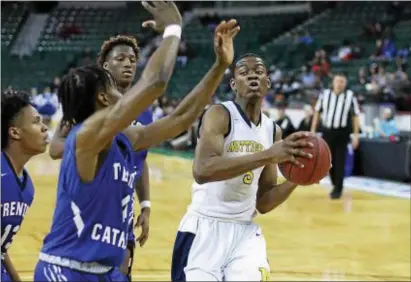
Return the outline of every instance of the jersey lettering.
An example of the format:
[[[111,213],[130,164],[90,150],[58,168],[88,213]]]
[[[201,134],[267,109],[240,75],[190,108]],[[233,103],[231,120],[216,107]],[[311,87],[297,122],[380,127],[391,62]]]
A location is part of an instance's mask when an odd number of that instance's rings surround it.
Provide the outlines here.
[[[117,162],[113,164],[114,174],[114,180],[120,180],[120,177],[122,182],[127,183],[128,186],[132,189],[134,189],[133,185],[134,183],[135,177],[137,173],[138,172],[134,172],[130,174],[128,170],[119,163]]]
[[[92,240],[99,241],[106,244],[111,244],[111,245],[119,247],[125,250],[126,248],[127,237],[126,233],[118,229],[108,226],[104,226],[100,223],[96,223],[93,227],[91,237]]]
[[[25,202],[11,201],[12,202],[7,202],[2,204],[1,207],[2,213],[2,217],[13,216],[20,216],[24,217],[29,207],[30,206],[26,203]]]

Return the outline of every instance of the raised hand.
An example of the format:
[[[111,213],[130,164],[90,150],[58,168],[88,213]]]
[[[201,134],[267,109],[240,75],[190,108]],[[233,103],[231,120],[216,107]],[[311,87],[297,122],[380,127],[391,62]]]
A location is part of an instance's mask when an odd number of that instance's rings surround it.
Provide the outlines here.
[[[241,27],[237,26],[237,22],[235,19],[231,19],[229,22],[223,21],[216,27],[214,34],[214,49],[219,63],[229,66],[232,62],[234,57],[234,52],[233,39],[239,32]]]
[[[163,32],[166,26],[174,24],[182,26],[182,18],[180,13],[174,2],[170,1],[152,1],[148,2],[146,1],[142,1],[142,4],[146,10],[150,12],[153,16],[153,20],[150,20],[143,22],[142,27],[149,27],[153,29],[158,32]]]
[[[296,156],[301,157],[308,158],[312,158],[312,155],[305,152],[302,148],[313,147],[313,144],[304,140],[300,139],[311,136],[315,136],[315,134],[307,132],[298,132],[293,134],[292,134],[283,140],[275,142],[270,149],[270,153],[272,154],[274,164],[275,163],[280,163],[289,161],[302,168],[303,166],[301,163],[297,161]]]

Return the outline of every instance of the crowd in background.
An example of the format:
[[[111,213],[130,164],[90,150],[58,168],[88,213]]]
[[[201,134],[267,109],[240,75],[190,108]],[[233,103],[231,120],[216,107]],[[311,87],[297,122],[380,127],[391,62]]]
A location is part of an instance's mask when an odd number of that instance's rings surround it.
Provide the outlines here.
[[[313,49],[313,46],[318,46],[316,38],[307,30],[299,29],[290,33],[290,43],[289,54],[302,54],[306,61],[298,68],[290,69],[280,59],[270,62],[266,62],[272,85],[264,101],[264,108],[270,108],[274,107],[278,109],[277,122],[283,129],[286,135],[296,130],[309,130],[309,126],[313,112],[311,107],[322,90],[328,87],[333,74],[333,66],[341,63],[367,59],[367,63],[358,67],[356,79],[349,79],[349,88],[355,91],[360,102],[368,101],[393,103],[398,110],[411,110],[411,85],[409,75],[408,61],[411,50],[411,45],[407,48],[397,48],[392,23],[375,20],[365,23],[359,39],[375,43],[375,48],[371,53],[367,53],[360,44],[352,40],[342,39],[339,46],[323,46]],[[60,77],[56,77],[42,90],[32,87],[33,102],[47,121],[58,111],[57,91],[60,81]],[[394,119],[395,111],[387,109],[382,117],[374,122],[376,135],[387,136],[398,133]],[[170,113],[178,104],[178,100],[162,97],[152,107],[154,119],[163,117]],[[138,70],[144,68],[147,60],[157,47],[162,38],[158,37],[148,41],[140,42],[141,54],[138,65]],[[215,96],[214,103],[235,98],[229,86],[229,80],[233,75],[231,70],[227,69],[222,82]],[[193,129],[186,132],[167,145],[177,149],[195,146],[196,129],[193,125]],[[176,67],[184,68],[196,54],[183,38],[180,44]],[[72,59],[66,71],[76,66],[93,64],[96,56],[90,49],[85,49],[82,53]],[[294,126],[283,110],[287,107],[304,109],[305,117],[298,126]],[[200,18],[200,23],[212,30],[221,19],[218,15],[212,14]],[[64,40],[81,31],[74,26],[63,26],[59,31],[58,37]],[[387,66],[394,70],[387,72]]]

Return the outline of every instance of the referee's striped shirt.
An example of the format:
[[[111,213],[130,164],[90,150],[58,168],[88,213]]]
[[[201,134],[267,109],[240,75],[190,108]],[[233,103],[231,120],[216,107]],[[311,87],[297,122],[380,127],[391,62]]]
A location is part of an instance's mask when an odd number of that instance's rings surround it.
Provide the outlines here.
[[[325,89],[320,95],[315,106],[315,111],[319,112],[321,116],[322,127],[329,130],[334,129],[346,129],[351,128],[353,115],[359,115],[360,111],[357,99],[354,94],[352,90],[347,90],[337,95],[329,89]]]

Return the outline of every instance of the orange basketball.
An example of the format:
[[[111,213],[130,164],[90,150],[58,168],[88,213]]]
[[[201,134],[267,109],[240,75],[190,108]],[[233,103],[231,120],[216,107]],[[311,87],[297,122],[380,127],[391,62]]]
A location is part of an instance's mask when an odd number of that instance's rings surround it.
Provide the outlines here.
[[[311,153],[313,157],[309,159],[301,157],[297,157],[297,160],[304,165],[304,169],[299,167],[290,162],[287,162],[279,164],[279,168],[284,177],[288,180],[296,184],[301,185],[310,185],[318,182],[327,175],[331,166],[331,154],[328,146],[326,142],[321,137],[317,136],[303,138],[307,141],[313,144],[313,148],[304,148],[303,150],[308,153]]]

